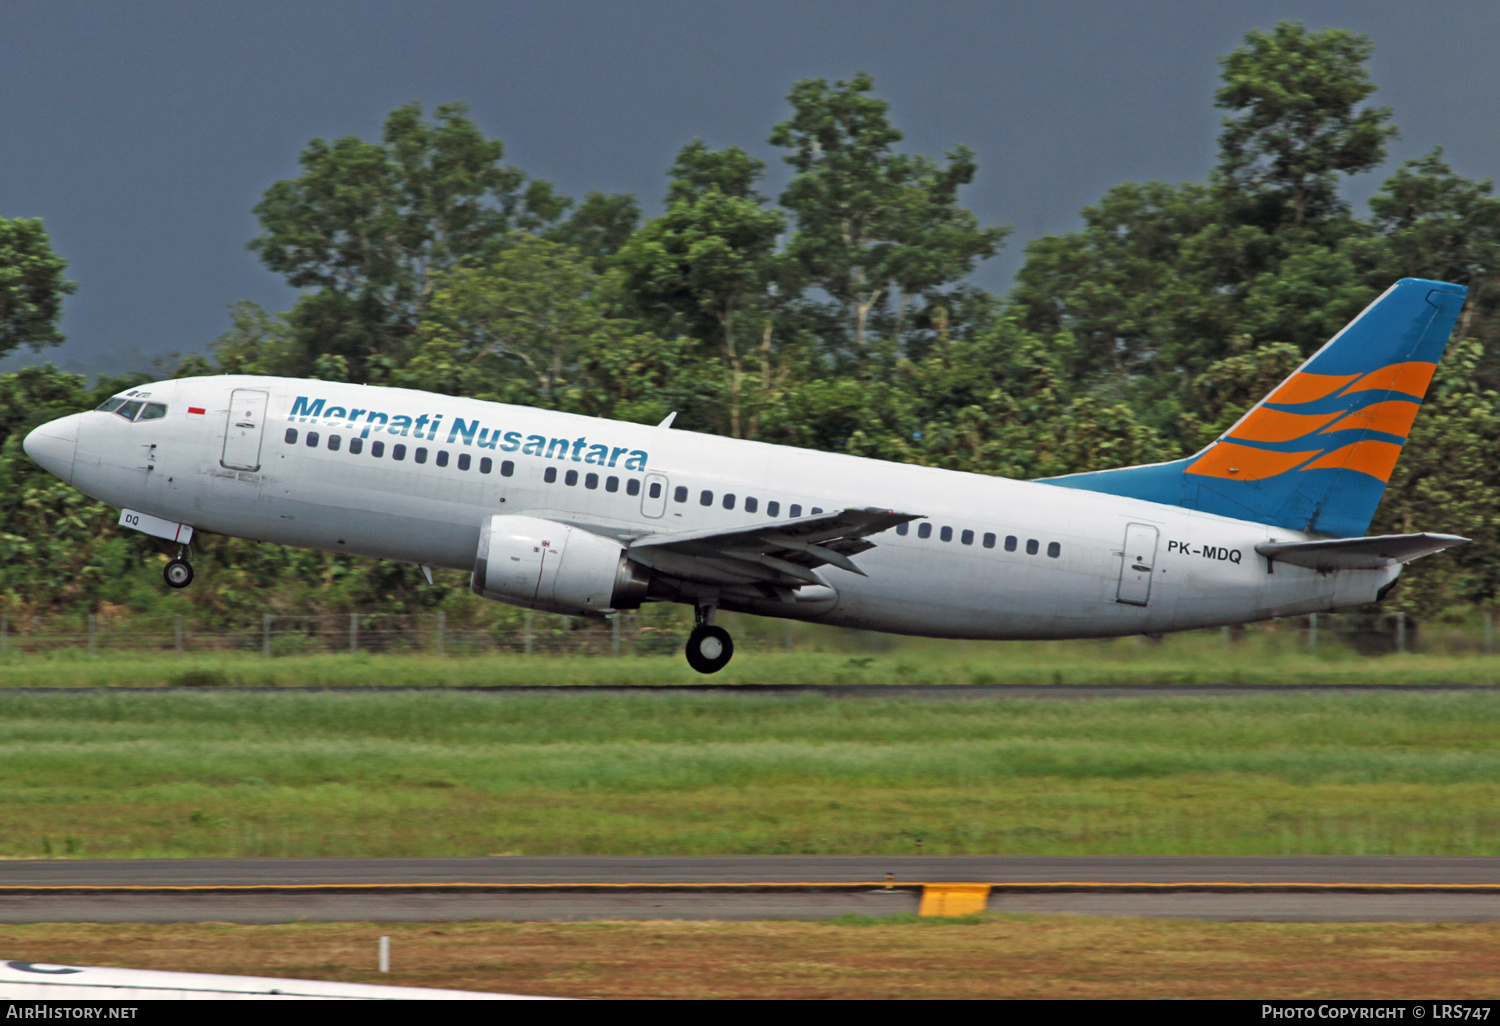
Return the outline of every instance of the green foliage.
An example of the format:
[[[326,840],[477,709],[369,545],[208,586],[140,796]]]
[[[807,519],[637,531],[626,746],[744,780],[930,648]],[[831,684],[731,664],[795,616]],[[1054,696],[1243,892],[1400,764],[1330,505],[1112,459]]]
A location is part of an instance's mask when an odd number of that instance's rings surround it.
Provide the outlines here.
[[[43,222],[39,219],[0,219],[0,357],[23,345],[36,350],[61,343],[64,339],[55,326],[60,317],[63,297],[76,291],[77,285],[62,276],[67,263],[53,252]]]

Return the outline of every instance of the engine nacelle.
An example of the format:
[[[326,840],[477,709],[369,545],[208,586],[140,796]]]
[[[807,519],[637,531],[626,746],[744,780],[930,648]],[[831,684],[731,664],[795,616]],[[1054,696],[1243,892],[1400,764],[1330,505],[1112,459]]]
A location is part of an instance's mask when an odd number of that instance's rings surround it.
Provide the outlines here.
[[[547,519],[521,515],[494,515],[483,525],[471,582],[471,590],[482,597],[532,609],[571,615],[602,615],[613,610],[639,607],[646,596],[650,572],[628,559],[620,542]]]

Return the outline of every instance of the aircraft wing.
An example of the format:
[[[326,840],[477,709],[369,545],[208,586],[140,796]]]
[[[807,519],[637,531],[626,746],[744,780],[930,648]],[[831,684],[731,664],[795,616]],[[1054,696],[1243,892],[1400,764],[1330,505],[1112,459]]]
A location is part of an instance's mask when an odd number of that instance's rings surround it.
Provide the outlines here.
[[[1254,551],[1273,562],[1278,561],[1326,572],[1345,569],[1376,569],[1399,562],[1404,563],[1470,541],[1462,537],[1428,533],[1406,535],[1394,535],[1298,542],[1269,542],[1258,544]]]
[[[633,560],[669,575],[708,584],[767,584],[793,588],[827,584],[815,572],[820,566],[831,565],[865,577],[865,573],[849,558],[875,546],[869,537],[916,519],[921,516],[871,508],[851,508],[786,520],[769,521],[728,530],[715,529],[648,535],[630,542],[627,552]]]

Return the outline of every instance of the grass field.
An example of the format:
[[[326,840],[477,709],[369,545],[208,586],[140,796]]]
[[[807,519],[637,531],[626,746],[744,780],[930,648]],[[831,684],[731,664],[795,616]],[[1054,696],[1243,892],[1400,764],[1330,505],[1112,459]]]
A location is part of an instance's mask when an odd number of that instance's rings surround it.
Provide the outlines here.
[[[1424,654],[1362,656],[1326,636],[1315,655],[1306,652],[1304,634],[1293,624],[1260,625],[1235,644],[1226,644],[1219,631],[1173,635],[1156,642],[1135,638],[1080,642],[988,643],[902,639],[808,628],[796,652],[758,646],[740,652],[727,669],[707,679],[691,671],[679,651],[660,655],[620,657],[491,655],[443,658],[431,653],[261,656],[253,653],[103,653],[92,657],[79,647],[36,653],[0,652],[0,686],[428,685],[477,686],[509,684],[644,685],[779,683],[810,684],[895,683],[923,684],[1190,683],[1370,683],[1403,684],[1500,683],[1500,657],[1463,652],[1470,638],[1435,636]]]
[[[840,922],[499,924],[94,925],[0,926],[0,944],[8,955],[34,961],[348,981],[595,998],[1243,998],[1266,999],[1319,998],[1489,1000],[1500,977],[1500,924],[1228,924],[1120,919],[983,915],[960,921],[881,920]],[[391,935],[392,972],[375,972],[377,937]]]
[[[32,694],[0,691],[0,856],[407,856],[525,854],[913,853],[944,854],[1500,854],[1500,697],[1476,693],[1271,695],[1226,699],[1179,698],[1088,701],[920,701],[822,698],[774,699],[714,695],[521,697],[463,693],[107,692]]]

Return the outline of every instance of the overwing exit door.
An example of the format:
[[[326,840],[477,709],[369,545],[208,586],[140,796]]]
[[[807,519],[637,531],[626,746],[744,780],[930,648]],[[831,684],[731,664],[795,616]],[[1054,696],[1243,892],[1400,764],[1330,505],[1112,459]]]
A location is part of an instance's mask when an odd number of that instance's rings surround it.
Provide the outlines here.
[[[1159,532],[1155,526],[1133,523],[1127,525],[1122,563],[1116,601],[1145,607],[1148,603]]]
[[[661,518],[664,514],[667,502],[668,479],[664,475],[652,473],[645,476],[642,498],[642,515],[649,518]]]
[[[266,408],[268,404],[268,393],[257,390],[238,389],[233,391],[227,417],[221,464],[225,468],[253,472],[260,470],[260,455]]]

